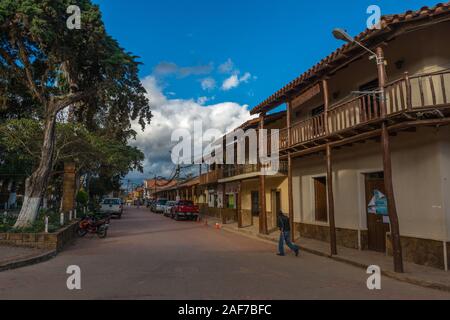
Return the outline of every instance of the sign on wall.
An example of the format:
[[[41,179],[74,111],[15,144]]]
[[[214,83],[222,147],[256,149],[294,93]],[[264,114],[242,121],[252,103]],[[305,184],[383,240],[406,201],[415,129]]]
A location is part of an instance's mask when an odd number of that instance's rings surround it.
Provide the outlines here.
[[[374,190],[374,195],[371,200],[368,206],[368,213],[380,215],[384,216],[388,216],[387,203],[387,199],[385,195],[381,192],[378,190]]]

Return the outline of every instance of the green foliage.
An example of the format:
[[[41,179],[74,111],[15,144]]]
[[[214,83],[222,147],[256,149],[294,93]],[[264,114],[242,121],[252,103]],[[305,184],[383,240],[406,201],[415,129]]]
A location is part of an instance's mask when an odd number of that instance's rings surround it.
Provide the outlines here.
[[[88,193],[83,190],[81,190],[77,193],[76,197],[76,200],[79,205],[83,206],[87,206],[89,199],[89,197]]]
[[[108,178],[111,185],[114,177],[123,177],[129,170],[142,170],[143,153],[137,148],[129,146],[124,142],[112,139],[106,136],[96,132],[90,132],[82,124],[64,123],[58,123],[56,129],[56,141],[54,161],[55,168],[56,167],[66,161],[74,161],[77,165],[77,169],[82,172],[87,171]],[[0,125],[0,149],[4,149],[8,155],[14,156],[16,163],[21,161],[29,166],[33,163],[37,163],[41,154],[40,150],[43,138],[43,126],[40,121],[32,119],[12,119]],[[31,167],[26,171],[31,171]],[[0,163],[0,169],[3,167]]]
[[[0,221],[0,232],[7,233],[43,233],[45,230],[45,217],[48,216],[49,220],[49,224],[48,229],[49,233],[53,233],[65,226],[60,226],[60,214],[56,212],[52,211],[48,211],[42,210],[39,215],[35,222],[29,227],[21,229],[17,229],[13,227],[16,219],[15,217],[8,215],[5,223],[2,215]]]

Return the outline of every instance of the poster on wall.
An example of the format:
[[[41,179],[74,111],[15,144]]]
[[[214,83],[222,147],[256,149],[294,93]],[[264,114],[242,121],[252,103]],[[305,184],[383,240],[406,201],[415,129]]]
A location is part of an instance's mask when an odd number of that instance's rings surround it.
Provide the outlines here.
[[[374,195],[369,203],[368,208],[368,213],[380,215],[384,216],[388,216],[387,203],[387,199],[385,195],[381,192],[378,190],[374,190]]]

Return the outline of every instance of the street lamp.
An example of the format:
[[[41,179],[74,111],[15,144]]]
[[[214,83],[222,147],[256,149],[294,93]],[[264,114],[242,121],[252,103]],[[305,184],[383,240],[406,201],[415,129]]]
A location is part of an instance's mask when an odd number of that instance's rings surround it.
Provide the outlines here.
[[[353,37],[348,34],[346,30],[338,28],[335,28],[332,32],[333,35],[336,39],[344,41],[349,43],[353,43],[359,46],[371,54],[369,58],[371,60],[376,59],[377,63],[377,65],[384,64],[384,59],[383,57],[379,57],[375,52],[371,50]]]

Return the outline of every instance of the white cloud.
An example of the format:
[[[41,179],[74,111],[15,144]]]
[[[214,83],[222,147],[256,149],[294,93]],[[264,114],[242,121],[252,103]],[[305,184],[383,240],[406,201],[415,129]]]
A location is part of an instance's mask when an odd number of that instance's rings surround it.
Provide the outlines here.
[[[216,81],[213,78],[209,77],[208,78],[202,79],[201,82],[201,86],[203,90],[207,90],[209,91],[215,89],[216,85]]]
[[[208,102],[211,101],[215,100],[215,96],[210,97],[202,96],[197,99],[197,103],[201,105],[203,105]]]
[[[163,77],[171,75],[175,75],[180,78],[184,78],[193,75],[205,75],[210,73],[213,71],[214,67],[212,63],[206,65],[202,65],[192,66],[181,67],[176,64],[172,62],[161,62],[153,68],[153,74],[157,77]]]
[[[229,58],[229,59],[218,67],[219,72],[224,73],[232,73],[234,69],[234,65],[233,61]]]
[[[238,74],[235,74],[224,80],[221,89],[225,91],[228,91],[239,86],[242,83],[247,83],[252,77],[250,73],[248,72],[246,72],[243,76],[239,77]]]
[[[217,129],[224,133],[229,132],[251,118],[247,105],[242,105],[232,102],[224,102],[206,106],[201,103],[206,103],[212,99],[203,97],[196,101],[192,99],[187,100],[179,99],[171,99],[164,95],[161,89],[158,85],[155,77],[151,76],[141,80],[148,93],[149,100],[152,107],[153,118],[151,123],[143,133],[138,124],[134,124],[132,128],[138,132],[137,139],[129,142],[140,148],[144,153],[146,157],[144,165],[144,174],[140,174],[135,172],[129,174],[127,178],[136,181],[141,180],[150,176],[149,172],[163,176],[169,176],[173,170],[174,166],[171,161],[169,152],[175,143],[171,143],[171,135],[174,130],[179,128],[186,129],[192,132],[193,121],[201,120],[203,124],[203,131],[212,128]]]

